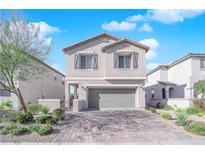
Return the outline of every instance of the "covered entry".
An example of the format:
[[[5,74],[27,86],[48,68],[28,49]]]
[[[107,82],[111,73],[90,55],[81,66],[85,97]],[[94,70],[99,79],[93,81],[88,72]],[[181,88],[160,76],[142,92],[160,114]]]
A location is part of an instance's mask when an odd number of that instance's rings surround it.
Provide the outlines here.
[[[88,97],[88,106],[89,108],[102,109],[122,109],[127,108],[127,109],[131,108],[135,108],[135,89],[114,89],[99,89],[95,88],[97,89],[89,89],[88,92],[89,92]]]

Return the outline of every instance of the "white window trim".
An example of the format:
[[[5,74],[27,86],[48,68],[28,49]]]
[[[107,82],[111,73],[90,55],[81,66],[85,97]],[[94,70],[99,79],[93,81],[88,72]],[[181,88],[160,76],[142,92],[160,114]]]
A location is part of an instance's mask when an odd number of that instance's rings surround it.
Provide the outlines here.
[[[120,65],[120,61],[118,58],[119,63],[118,61],[118,69],[131,69],[132,67],[131,66],[131,62],[132,58],[131,55],[123,55],[119,54],[118,57],[119,58],[119,57],[123,57],[123,61],[124,65],[123,67],[119,67]],[[129,67],[125,67],[125,57],[129,57],[130,62],[129,63],[130,66]]]
[[[117,50],[116,52],[118,55],[118,58],[120,57],[119,56],[130,56],[130,67],[128,68],[118,68],[120,67],[116,68],[116,69],[120,71],[134,70],[133,65],[133,58],[132,53],[136,51],[134,50]],[[118,60],[118,64],[119,62],[119,58]]]
[[[93,55],[94,57],[94,52],[90,52],[92,53],[80,53],[80,69],[78,70],[94,70],[93,66],[94,60]],[[81,56],[86,56],[86,66],[87,64],[87,56],[89,56],[92,55],[92,68],[87,69],[89,68],[82,69],[81,66]]]

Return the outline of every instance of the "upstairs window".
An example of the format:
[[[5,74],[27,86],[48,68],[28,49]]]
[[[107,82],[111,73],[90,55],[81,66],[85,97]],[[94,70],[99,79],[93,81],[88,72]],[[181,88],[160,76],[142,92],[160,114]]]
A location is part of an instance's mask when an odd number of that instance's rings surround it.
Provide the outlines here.
[[[205,59],[200,59],[200,68],[203,69],[205,68]]]
[[[74,65],[75,69],[97,69],[98,65],[98,55],[94,54],[83,55],[77,54],[76,56],[75,54]]]
[[[115,68],[128,68],[137,69],[138,67],[138,54],[137,52],[133,52],[128,55],[126,52],[126,54],[120,53],[116,53],[115,52],[113,61],[114,67]]]
[[[131,56],[119,56],[119,68],[129,68],[132,66],[130,64],[131,60]]]
[[[92,69],[93,67],[93,55],[81,55],[80,59],[81,65],[81,67],[79,68],[84,69]]]

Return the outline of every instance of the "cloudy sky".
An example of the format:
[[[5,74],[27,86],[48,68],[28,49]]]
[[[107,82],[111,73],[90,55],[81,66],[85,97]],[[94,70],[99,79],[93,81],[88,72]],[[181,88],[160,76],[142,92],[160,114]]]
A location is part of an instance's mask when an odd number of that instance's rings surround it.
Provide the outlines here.
[[[205,53],[205,11],[201,10],[23,10],[24,14],[28,17],[28,22],[40,26],[42,37],[45,37],[48,43],[52,43],[52,50],[47,63],[59,70],[65,73],[65,58],[62,49],[65,47],[103,32],[108,32],[119,37],[128,38],[135,40],[150,46],[150,50],[147,55],[147,69],[149,70],[160,64],[167,64],[191,52],[198,53]]]

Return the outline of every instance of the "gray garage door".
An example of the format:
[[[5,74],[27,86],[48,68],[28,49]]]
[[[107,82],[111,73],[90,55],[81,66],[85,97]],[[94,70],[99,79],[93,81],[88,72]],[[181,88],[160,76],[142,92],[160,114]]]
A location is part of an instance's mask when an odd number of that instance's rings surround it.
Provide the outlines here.
[[[89,96],[88,100],[89,104],[89,108],[104,109],[109,108],[107,109],[122,108],[134,108],[135,106],[135,89],[89,89]]]

